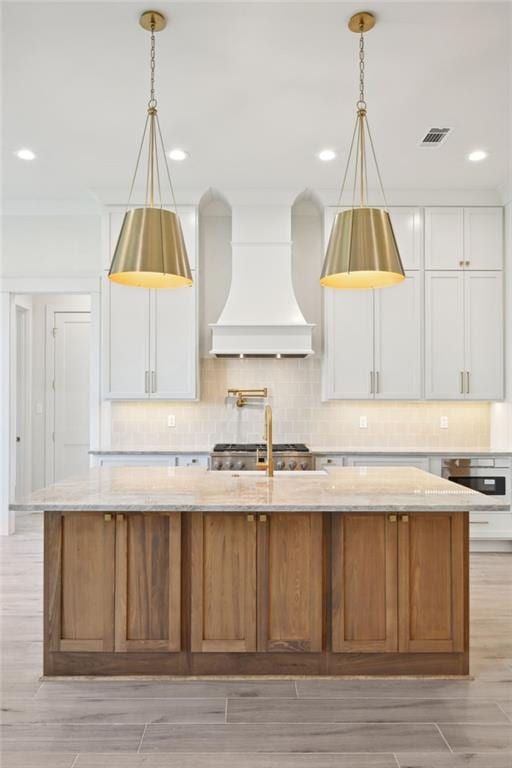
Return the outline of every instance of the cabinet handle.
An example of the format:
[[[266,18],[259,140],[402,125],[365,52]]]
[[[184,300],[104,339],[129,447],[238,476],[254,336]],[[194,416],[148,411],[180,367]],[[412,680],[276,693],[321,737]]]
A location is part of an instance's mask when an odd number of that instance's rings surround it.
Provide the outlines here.
[[[464,373],[462,370],[460,373],[460,393],[463,394],[464,394]]]
[[[149,372],[147,369],[145,372],[145,393],[149,393]]]
[[[104,521],[108,521],[107,522],[112,520],[112,515],[110,514],[104,514]]]
[[[375,373],[375,377],[376,383],[375,390],[376,394],[380,393],[380,371],[378,371]]]
[[[470,261],[465,261],[465,266],[468,267],[470,266]]]
[[[466,373],[467,384],[466,391],[467,395],[468,394],[470,393],[470,373],[468,370]]]
[[[404,523],[408,523],[409,519],[408,515],[401,515],[400,520]]]
[[[267,515],[265,514],[261,514],[259,517],[260,522],[266,522],[267,520]]]
[[[392,523],[396,523],[397,519],[397,517],[395,514],[392,514],[388,515],[388,521]]]
[[[464,265],[464,261],[462,260],[460,261],[459,262],[459,266],[463,267]]]
[[[151,371],[151,391],[154,393],[156,393],[157,389],[156,388],[156,371]]]
[[[489,521],[470,521],[470,525],[488,525],[489,523]]]
[[[370,394],[374,394],[374,372],[372,371],[370,371]]]

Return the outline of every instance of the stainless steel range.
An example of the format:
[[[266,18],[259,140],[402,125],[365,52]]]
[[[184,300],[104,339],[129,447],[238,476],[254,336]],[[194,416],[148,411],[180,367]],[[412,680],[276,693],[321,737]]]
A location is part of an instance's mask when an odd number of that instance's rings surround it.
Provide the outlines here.
[[[241,471],[258,469],[258,462],[265,461],[266,451],[266,443],[257,444],[216,444],[211,455],[211,467],[215,470],[234,470]],[[297,443],[273,444],[273,452],[275,470],[314,470],[314,458],[305,444]]]

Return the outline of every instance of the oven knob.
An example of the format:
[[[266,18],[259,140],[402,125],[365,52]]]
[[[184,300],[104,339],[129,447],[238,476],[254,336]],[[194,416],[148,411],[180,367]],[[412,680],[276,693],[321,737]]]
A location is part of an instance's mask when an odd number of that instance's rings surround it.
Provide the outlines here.
[[[214,466],[213,464],[215,470],[221,470],[222,468],[222,462],[218,460],[214,462]]]
[[[245,467],[245,462],[241,461],[238,461],[235,466],[236,469],[239,470],[243,470]]]
[[[309,465],[308,466],[308,462],[304,461],[302,462],[301,462],[300,466],[302,470],[307,470]]]
[[[229,459],[226,463],[226,467],[229,471],[230,470],[233,468],[233,462],[230,460]]]
[[[297,466],[297,462],[295,460],[291,460],[288,465],[290,470],[294,470]]]
[[[285,462],[281,460],[280,460],[276,462],[276,469],[280,471],[284,469],[285,467]]]

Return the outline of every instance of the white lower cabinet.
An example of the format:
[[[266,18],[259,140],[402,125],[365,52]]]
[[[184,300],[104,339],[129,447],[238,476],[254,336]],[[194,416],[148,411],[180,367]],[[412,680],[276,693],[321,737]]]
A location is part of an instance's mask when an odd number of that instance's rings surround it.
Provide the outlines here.
[[[501,272],[485,271],[435,271],[426,273],[425,341],[426,399],[437,399],[502,400],[504,391],[503,356],[503,285]]]
[[[429,457],[423,457],[400,455],[379,456],[369,455],[359,455],[357,456],[349,456],[346,460],[346,465],[354,467],[414,467],[429,472]]]
[[[133,288],[113,283],[105,279],[103,284],[104,296],[104,326],[103,330],[104,348],[104,391],[106,399],[138,399],[195,400],[198,396],[197,374],[198,361],[197,287],[164,290]]]
[[[407,272],[406,281],[396,286],[372,291],[338,291],[327,288],[325,296],[325,336],[326,350],[323,372],[323,399],[420,399],[422,395],[422,363],[423,355],[422,332],[422,279],[421,272]]]

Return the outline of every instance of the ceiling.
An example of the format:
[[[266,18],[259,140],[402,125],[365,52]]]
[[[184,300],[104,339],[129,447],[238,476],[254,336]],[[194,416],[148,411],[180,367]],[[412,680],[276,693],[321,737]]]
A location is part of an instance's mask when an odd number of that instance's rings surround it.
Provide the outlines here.
[[[324,2],[156,2],[156,7],[168,15],[168,28],[157,36],[157,91],[160,116],[166,147],[183,147],[191,153],[187,162],[170,164],[179,197],[187,189],[267,188],[321,189],[338,187],[353,127],[357,94],[357,38],[346,29],[347,18],[361,7],[358,3]],[[138,15],[148,5],[134,2],[3,2],[4,111],[3,140],[4,199],[19,200],[61,199],[85,201],[97,196],[110,202],[123,202],[127,194],[144,119],[148,93],[148,35],[138,26]],[[367,35],[367,95],[369,118],[385,185],[388,189],[497,189],[507,185],[511,157],[510,132],[512,6],[508,3],[388,3],[375,0],[362,6],[378,13],[378,26]],[[442,147],[425,149],[417,146],[427,128],[449,126],[455,130]],[[466,160],[469,151],[482,147],[490,153],[487,160],[476,165]],[[38,153],[35,162],[23,162],[14,156],[15,150],[26,146]],[[340,154],[333,163],[322,163],[314,155],[327,146]]]

